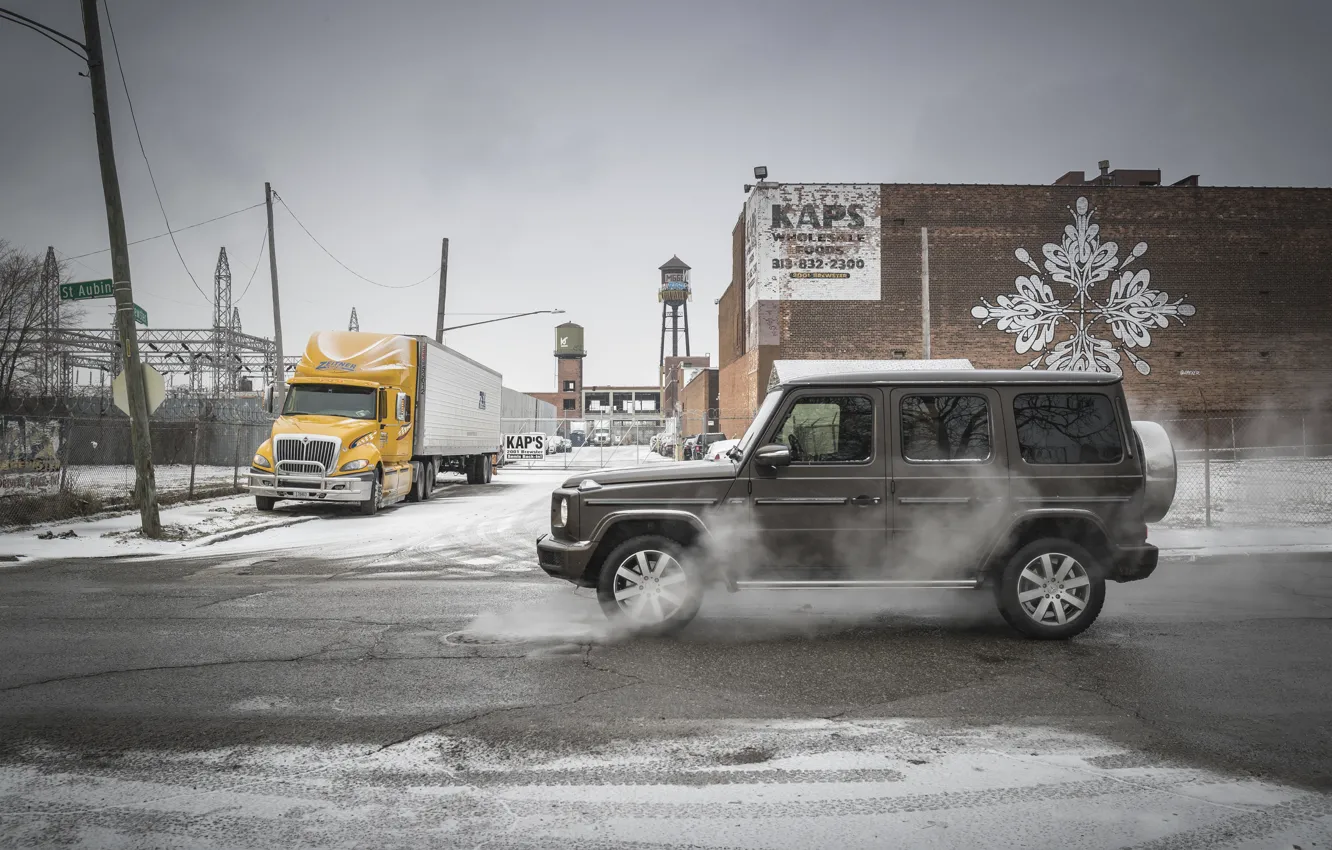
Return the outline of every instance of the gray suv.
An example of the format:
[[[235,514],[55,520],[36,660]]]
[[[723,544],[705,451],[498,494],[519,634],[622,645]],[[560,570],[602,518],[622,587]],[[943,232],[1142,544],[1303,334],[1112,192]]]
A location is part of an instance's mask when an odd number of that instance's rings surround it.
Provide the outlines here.
[[[1066,639],[1091,626],[1103,605],[1107,583],[1145,579],[1156,569],[1158,550],[1147,542],[1147,525],[1167,513],[1175,491],[1175,455],[1164,429],[1152,422],[1131,422],[1119,376],[1100,373],[968,370],[851,373],[794,379],[772,389],[727,463],[701,461],[598,471],[572,476],[551,497],[551,532],[537,539],[539,565],[549,574],[596,590],[606,616],[639,631],[664,632],[682,627],[695,616],[709,584],[729,589],[940,588],[990,591],[1006,621],[1028,637]]]

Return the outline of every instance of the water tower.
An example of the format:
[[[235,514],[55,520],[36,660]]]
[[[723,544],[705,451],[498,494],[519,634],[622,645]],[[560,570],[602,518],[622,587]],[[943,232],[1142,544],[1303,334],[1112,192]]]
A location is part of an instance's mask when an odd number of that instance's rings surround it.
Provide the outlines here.
[[[664,374],[668,336],[670,340],[671,357],[679,357],[679,338],[683,333],[685,356],[690,354],[687,304],[692,295],[690,283],[690,267],[675,256],[658,268],[661,272],[659,299],[662,305],[662,335],[659,371]]]

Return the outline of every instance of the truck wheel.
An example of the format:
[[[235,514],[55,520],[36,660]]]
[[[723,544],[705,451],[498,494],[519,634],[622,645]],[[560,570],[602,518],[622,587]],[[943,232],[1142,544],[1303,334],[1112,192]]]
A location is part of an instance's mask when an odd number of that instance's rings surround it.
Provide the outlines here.
[[[480,457],[480,462],[482,469],[482,478],[481,483],[486,484],[490,483],[493,479],[493,462],[490,455],[484,455]]]
[[[431,499],[435,487],[436,471],[433,462],[428,462],[422,465],[424,470],[423,487],[424,493],[422,497],[423,501]]]
[[[358,512],[363,516],[371,516],[375,515],[380,505],[382,497],[382,481],[381,474],[377,471],[373,480],[371,496],[370,498],[358,504]]]
[[[470,485],[478,483],[478,471],[479,473],[478,457],[474,456],[470,456],[465,459],[464,463],[466,479],[466,483]]]
[[[1105,597],[1105,583],[1102,570],[1093,557],[1084,547],[1065,539],[1047,538],[1032,542],[1013,555],[1005,567],[998,588],[998,607],[1005,620],[1019,632],[1037,639],[1067,639],[1079,634],[1091,625],[1100,613]]]
[[[257,510],[261,512],[271,512],[278,501],[276,497],[255,496],[255,502]]]
[[[425,484],[424,479],[423,466],[420,462],[413,461],[410,465],[412,477],[412,484],[407,496],[407,501],[412,502],[418,502],[424,499],[423,493]]]
[[[597,585],[598,600],[605,615],[612,624],[630,629],[635,632],[660,635],[677,631],[689,623],[697,613],[702,601],[703,583],[695,565],[683,555],[683,547],[672,539],[659,535],[645,535],[630,539],[616,547],[603,562]]]

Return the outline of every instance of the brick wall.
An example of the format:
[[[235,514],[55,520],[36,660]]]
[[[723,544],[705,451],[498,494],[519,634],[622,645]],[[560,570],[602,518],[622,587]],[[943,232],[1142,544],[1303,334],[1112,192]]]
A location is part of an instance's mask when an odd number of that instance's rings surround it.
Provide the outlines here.
[[[1212,411],[1332,410],[1332,190],[1190,187],[1002,186],[891,185],[881,187],[881,301],[785,301],[780,308],[780,341],[765,359],[884,358],[922,356],[921,297],[921,227],[928,227],[932,357],[969,357],[979,368],[1019,368],[1070,336],[1073,324],[1061,320],[1044,351],[1016,352],[1016,337],[973,315],[972,309],[1016,292],[1016,278],[1036,275],[1067,303],[1075,291],[1072,284],[1057,282],[1045,267],[1045,245],[1063,241],[1079,199],[1086,198],[1100,245],[1116,242],[1116,268],[1088,290],[1090,299],[1104,303],[1122,272],[1148,271],[1150,288],[1196,308],[1193,316],[1167,317],[1168,327],[1150,327],[1150,345],[1126,349],[1119,362],[1136,413],[1193,415],[1205,405]],[[722,344],[722,407],[754,405],[768,375],[763,356],[750,350],[734,360]],[[738,273],[719,313],[720,339],[734,339],[735,314],[743,309],[743,227],[733,236]],[[1117,349],[1123,344],[1104,321],[1095,322],[1092,333]],[[1037,269],[1031,269],[1014,254],[1024,248]],[[1149,374],[1142,374],[1129,355],[1141,358]],[[1137,244],[1146,243],[1145,252],[1133,257]]]
[[[686,436],[711,431],[716,422],[718,401],[719,370],[714,367],[700,371],[686,386],[681,394],[681,433]]]

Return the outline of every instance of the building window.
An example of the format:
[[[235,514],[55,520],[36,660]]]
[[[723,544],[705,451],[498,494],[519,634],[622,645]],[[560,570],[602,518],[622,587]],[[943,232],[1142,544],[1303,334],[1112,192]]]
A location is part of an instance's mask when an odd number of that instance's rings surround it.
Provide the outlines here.
[[[563,410],[571,411],[576,409],[576,399],[563,399]]]
[[[944,461],[985,461],[991,456],[991,441],[988,405],[983,397],[971,395],[904,396],[900,404],[900,413],[903,457],[908,461],[921,462]]]
[[[1116,463],[1122,458],[1122,438],[1110,399],[1104,395],[1092,393],[1046,393],[1018,395],[1013,402],[1019,444],[1023,460],[1029,463],[1063,464]]]
[[[563,392],[576,392],[576,382],[572,380],[563,381],[562,388]]]

